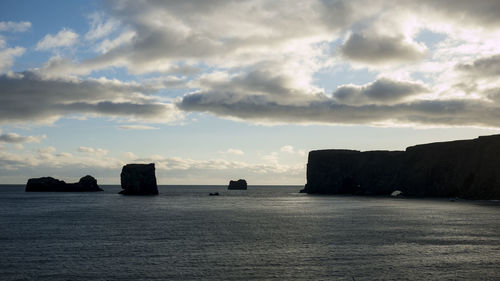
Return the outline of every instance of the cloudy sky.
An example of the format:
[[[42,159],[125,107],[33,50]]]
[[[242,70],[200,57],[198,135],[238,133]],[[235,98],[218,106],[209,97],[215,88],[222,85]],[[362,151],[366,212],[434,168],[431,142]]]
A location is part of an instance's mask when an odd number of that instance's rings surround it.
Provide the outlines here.
[[[499,133],[500,121],[500,0],[389,1],[267,0],[230,1],[222,0],[39,1],[3,0],[0,4],[0,183],[25,183],[29,177],[50,176],[73,181],[86,174],[94,175],[100,183],[118,183],[121,165],[133,162],[155,162],[159,184],[225,184],[231,179],[246,178],[250,184],[304,184],[308,150],[329,148],[344,148],[361,150],[400,149],[419,143],[457,139]]]

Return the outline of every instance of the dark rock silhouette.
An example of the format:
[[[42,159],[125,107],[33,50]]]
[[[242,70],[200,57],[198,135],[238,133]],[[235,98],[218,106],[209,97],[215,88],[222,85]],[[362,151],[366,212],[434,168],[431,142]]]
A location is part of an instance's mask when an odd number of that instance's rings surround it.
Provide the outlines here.
[[[307,171],[307,184],[301,192],[313,194],[346,194],[369,195],[389,195],[395,190],[399,190],[406,196],[456,197],[468,199],[500,199],[500,135],[492,135],[470,140],[465,140],[426,144],[409,147],[404,151],[370,151],[364,152],[349,150],[325,150],[311,151],[308,158]]]
[[[233,190],[246,190],[247,188],[247,184],[246,180],[242,179],[240,179],[236,181],[230,180],[230,182],[228,186],[228,189]]]
[[[157,195],[158,193],[157,183],[155,175],[155,167],[153,162],[149,164],[128,164],[123,166],[121,174],[121,185],[123,190],[119,193],[126,195]]]
[[[78,184],[83,187],[89,189],[100,189],[98,185],[97,184],[97,180],[93,177],[89,175],[86,175],[80,179]]]
[[[25,191],[28,192],[82,192],[103,191],[97,184],[97,180],[91,176],[89,175],[83,177],[76,183],[67,183],[63,181],[50,177],[32,178],[28,180]]]

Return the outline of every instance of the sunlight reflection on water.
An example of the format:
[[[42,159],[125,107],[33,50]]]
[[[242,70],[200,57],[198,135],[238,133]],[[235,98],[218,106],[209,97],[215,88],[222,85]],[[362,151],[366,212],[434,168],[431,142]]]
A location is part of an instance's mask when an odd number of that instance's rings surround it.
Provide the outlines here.
[[[500,279],[500,205],[481,202],[449,202],[445,200],[406,200],[370,197],[326,196],[312,196],[298,193],[299,187],[251,187],[246,191],[228,191],[223,187],[160,187],[160,196],[132,197],[116,195],[120,187],[104,186],[105,193],[24,193],[22,187],[2,186],[0,190],[0,275],[3,280],[23,279],[80,280],[142,279],[233,280],[250,279],[343,280],[409,280]],[[221,196],[208,196],[208,192],[219,192]]]

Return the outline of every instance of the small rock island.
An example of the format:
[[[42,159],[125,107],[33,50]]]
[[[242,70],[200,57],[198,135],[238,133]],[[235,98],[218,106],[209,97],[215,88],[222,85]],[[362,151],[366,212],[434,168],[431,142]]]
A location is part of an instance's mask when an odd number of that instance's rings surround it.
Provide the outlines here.
[[[489,200],[494,199],[500,199],[500,135],[481,136],[476,139],[445,142],[426,144],[409,147],[404,151],[371,151],[363,152],[352,150],[323,150],[311,151],[308,156],[307,173],[307,184],[301,192],[313,194],[389,195],[396,190],[405,196],[430,197],[442,197]]]
[[[247,183],[245,179],[240,179],[236,181],[230,180],[228,187],[229,190],[247,190]]]
[[[155,166],[154,162],[149,164],[128,164],[123,166],[121,174],[121,183],[122,191],[118,194],[129,195],[159,195],[155,173]]]
[[[93,177],[89,175],[83,177],[76,183],[70,183],[50,177],[32,178],[27,181],[25,192],[88,192],[103,191],[97,184],[97,180]]]

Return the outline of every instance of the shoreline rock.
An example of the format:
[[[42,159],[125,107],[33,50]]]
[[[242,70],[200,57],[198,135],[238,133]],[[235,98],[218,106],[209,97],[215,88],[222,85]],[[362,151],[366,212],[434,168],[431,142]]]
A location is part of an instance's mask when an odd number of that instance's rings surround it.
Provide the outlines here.
[[[121,186],[123,190],[119,192],[119,194],[128,195],[159,195],[155,173],[155,166],[154,162],[149,164],[128,164],[122,167],[122,171],[120,175],[121,181]]]
[[[88,175],[83,177],[76,183],[67,183],[64,181],[56,179],[51,177],[31,178],[27,181],[25,192],[89,192],[104,191],[98,186],[97,181],[94,177]]]
[[[229,190],[247,190],[247,183],[245,179],[240,179],[236,181],[230,180],[228,187]]]
[[[396,188],[406,196],[417,197],[440,197],[472,199],[500,199],[500,135],[493,135],[480,137],[475,139],[425,144],[408,147],[405,151],[369,151],[363,152],[352,150],[325,150],[311,151],[308,158],[307,171],[307,184],[301,192],[313,194],[390,195]]]

